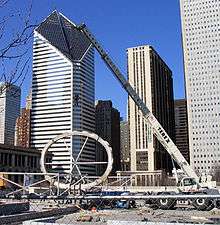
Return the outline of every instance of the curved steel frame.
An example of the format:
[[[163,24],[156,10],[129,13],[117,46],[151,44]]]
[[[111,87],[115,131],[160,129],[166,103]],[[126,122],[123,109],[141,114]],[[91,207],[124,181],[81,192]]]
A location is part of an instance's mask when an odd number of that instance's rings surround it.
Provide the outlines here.
[[[46,162],[45,161],[47,152],[51,146],[53,144],[59,140],[67,137],[76,136],[82,136],[86,137],[86,140],[82,146],[82,147],[76,159],[75,160],[72,156],[72,161],[73,165],[77,167],[78,172],[80,173],[78,165],[78,160],[88,139],[89,138],[93,139],[97,142],[99,143],[105,148],[108,158],[107,166],[105,171],[102,176],[101,176],[94,181],[90,183],[82,184],[81,183],[80,188],[84,190],[89,189],[98,185],[99,185],[106,180],[112,169],[113,161],[112,153],[112,149],[107,141],[105,141],[100,137],[96,134],[85,131],[74,131],[72,132],[67,132],[57,136],[48,142],[42,151],[41,156],[40,162],[41,170],[43,173],[47,173],[46,167],[45,166]],[[59,185],[59,188],[66,189],[70,189],[71,187],[71,183],[68,184],[55,182],[56,187],[57,186]],[[75,186],[76,189],[79,188],[79,182],[77,186],[78,187]],[[99,164],[99,162],[95,162],[92,164]],[[48,175],[44,175],[46,179],[50,179],[46,177]],[[70,176],[72,175],[71,173]]]

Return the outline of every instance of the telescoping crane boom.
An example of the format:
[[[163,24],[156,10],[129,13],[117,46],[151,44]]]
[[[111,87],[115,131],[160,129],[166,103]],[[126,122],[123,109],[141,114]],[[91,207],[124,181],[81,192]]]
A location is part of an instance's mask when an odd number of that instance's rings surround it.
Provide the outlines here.
[[[94,35],[88,29],[85,24],[82,24],[82,25],[75,27],[79,30],[85,35],[93,46],[98,52],[103,60],[112,72],[113,74],[121,84],[128,94],[133,100],[141,111],[143,115],[151,126],[155,135],[160,142],[166,150],[181,168],[185,173],[187,176],[195,179],[198,184],[199,182],[199,178],[195,172],[191,167],[187,161],[185,159],[177,147],[166,132],[158,121],[142,100],[138,95],[134,89],[126,79],[124,75],[121,73],[119,69],[112,60],[96,39]]]

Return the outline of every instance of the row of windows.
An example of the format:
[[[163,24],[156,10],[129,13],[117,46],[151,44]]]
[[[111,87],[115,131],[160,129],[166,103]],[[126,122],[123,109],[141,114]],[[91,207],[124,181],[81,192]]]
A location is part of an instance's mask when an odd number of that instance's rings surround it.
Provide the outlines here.
[[[220,52],[218,51],[208,52],[208,50],[203,52],[201,50],[200,54],[204,54],[203,53],[206,55],[202,55],[205,57],[198,57],[188,58],[188,66],[193,66],[205,64],[207,65],[210,64],[214,64],[213,67],[209,67],[211,68],[215,68],[219,66],[218,62],[220,61],[219,59],[215,60],[217,59],[211,59],[214,53],[215,55],[215,52]],[[212,53],[210,55],[210,57],[208,53]],[[204,48],[204,44],[202,47]],[[209,68],[208,66],[207,68]]]
[[[209,1],[205,0],[207,1],[202,0],[204,1],[198,0],[199,1],[191,0],[184,0],[183,5],[185,10],[186,9],[188,8],[191,12],[194,8],[199,9],[207,9],[212,8],[213,5],[215,5],[215,3],[218,3],[218,0],[207,0]]]
[[[209,163],[220,163],[220,160],[206,160],[208,161],[204,160],[206,161],[194,161],[195,164],[206,163],[204,164]]]
[[[188,31],[190,32],[186,32],[186,36],[188,37],[191,36],[196,37],[196,36],[201,38],[202,39],[209,39],[210,41],[210,38],[215,38],[219,36],[216,34],[212,34],[212,35],[208,33],[210,32],[201,31],[203,32],[194,32]],[[202,34],[207,34],[207,33],[210,35],[204,35]]]
[[[199,102],[202,101],[200,102],[207,101],[215,101],[220,99],[220,97],[216,96],[211,96],[213,97],[201,98],[196,99],[198,98],[191,99],[191,102]]]
[[[199,115],[201,114],[192,114],[192,119],[201,118],[207,119],[205,118],[208,117],[210,119],[215,119],[215,123],[217,119],[218,120],[219,119],[219,115],[217,113],[215,114],[202,113],[204,114]],[[214,125],[210,125],[213,127],[214,127]]]
[[[57,87],[54,85],[52,85],[56,87],[50,87],[50,86],[47,88],[40,88],[40,87],[38,88],[32,87],[32,91],[35,92],[40,93],[44,91],[47,93],[47,92],[51,92],[51,90],[54,90],[56,94],[58,90],[59,92],[59,89],[65,89],[67,91],[71,89],[71,83],[70,85],[68,81],[64,86],[64,84]]]
[[[62,84],[66,87],[65,84],[70,84],[70,78],[68,79],[60,79],[55,82],[54,81],[52,82],[38,82],[34,84],[32,84],[32,89],[36,89],[34,88],[41,90],[46,90],[41,88],[43,87],[47,87],[48,90],[52,88],[50,87],[58,86]]]
[[[63,100],[61,101],[67,100],[71,100],[71,94],[62,94],[64,95],[53,96],[49,96],[37,97],[36,99],[32,100],[32,103],[35,102],[41,103],[53,101],[59,101]]]
[[[214,111],[214,109],[212,108],[203,108],[201,109],[191,109],[191,112],[205,112]],[[220,105],[220,102],[216,103],[219,105]],[[211,94],[211,93],[210,92],[210,94]],[[202,122],[203,122],[203,121],[202,120]]]
[[[45,64],[46,63],[36,63],[36,60],[33,64],[33,67],[31,68],[36,69],[36,67],[39,71],[40,70],[44,68],[53,69],[58,67],[55,66],[59,65],[63,65],[63,67],[67,67],[68,66],[66,65],[71,66],[69,65],[64,61],[61,59],[58,59],[63,61],[61,62],[57,61],[59,60],[54,60],[55,62],[50,61]]]
[[[201,167],[199,166],[194,168],[200,170],[205,170],[207,173],[207,169],[215,169],[217,167],[213,166],[206,166],[208,167],[202,166]]]
[[[209,82],[201,82],[203,83],[199,82],[193,82],[191,83],[190,81],[190,86],[203,86],[203,87],[207,85],[207,86],[210,85],[214,88],[214,89],[219,87],[219,85],[217,86],[214,85],[219,83],[219,81],[211,81]]]
[[[209,142],[203,143],[201,141],[204,141],[204,137],[202,138],[198,138],[197,141],[200,141],[198,142],[196,144],[196,140],[194,140],[193,141],[193,146],[204,146],[202,147],[207,146],[215,146],[219,147],[219,145],[220,143],[214,143],[216,142],[212,143],[214,142],[207,143]],[[214,150],[213,148],[212,151]]]
[[[65,69],[71,68],[71,65],[63,65],[61,66],[56,67],[52,68],[48,67],[50,66],[47,67],[43,66],[42,68],[36,67],[37,68],[33,69],[33,72],[38,72],[47,71],[51,71],[49,70],[56,71],[54,70],[58,71],[56,70],[60,71],[61,68],[62,70]]]
[[[52,76],[40,76],[40,77],[38,76],[33,78],[32,80],[32,84],[35,84],[45,82],[49,82],[58,80],[63,79],[63,80],[71,78],[71,73],[67,72],[69,73],[64,73],[58,74],[60,73],[55,74]]]
[[[215,95],[219,95],[219,91],[215,92],[209,91],[208,93],[208,90],[204,90],[206,91],[196,88],[192,89],[188,89],[188,98],[190,101],[193,97],[194,100],[196,98],[201,100],[206,98],[203,97],[209,98],[208,97],[212,95],[212,96]],[[211,111],[209,110],[203,109],[205,110],[203,111]],[[219,101],[218,103],[215,105],[219,105]],[[213,109],[212,110],[213,112]]]
[[[62,108],[60,107],[54,108],[56,107],[52,108],[53,107],[49,108],[49,107],[45,109],[46,108],[39,108],[38,106],[38,109],[32,108],[31,113],[31,115],[40,115],[51,114],[55,114],[63,112],[68,113],[66,112],[70,112],[69,110],[72,108],[69,106],[62,106]]]
[[[195,137],[195,134],[192,139],[193,141],[196,140],[204,140],[204,137],[199,136],[201,137]],[[218,141],[217,143],[212,141],[213,142],[208,143],[210,142],[207,142],[206,145],[219,145],[220,144]],[[218,135],[216,138],[217,139],[219,139]],[[207,134],[209,133],[207,132],[206,132]]]
[[[59,69],[61,70],[51,71],[47,71],[42,73],[42,71],[34,72],[33,73],[33,78],[38,77],[36,78],[40,77],[38,78],[45,76],[45,75],[49,77],[50,77],[51,74],[51,76],[58,75],[60,73],[64,73],[68,72],[70,75],[70,71],[72,70],[68,69]]]
[[[19,167],[24,167],[39,168],[39,157],[35,156],[30,156],[20,155],[8,153],[0,153],[0,163],[2,166]]]

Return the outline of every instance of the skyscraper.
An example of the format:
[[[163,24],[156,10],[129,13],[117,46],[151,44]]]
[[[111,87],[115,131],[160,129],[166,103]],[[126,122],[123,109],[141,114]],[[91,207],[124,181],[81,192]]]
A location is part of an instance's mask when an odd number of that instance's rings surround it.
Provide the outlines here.
[[[151,46],[146,45],[127,49],[128,67],[128,80],[143,101],[153,113],[170,136],[172,138],[174,138],[174,118],[172,73],[169,68],[157,53]],[[171,162],[169,155],[166,151],[153,135],[152,129],[147,123],[142,114],[138,109],[133,100],[129,96],[128,107],[128,117],[130,133],[131,168],[131,171],[152,171],[162,169],[170,170]]]
[[[129,142],[130,144],[129,137],[129,130],[128,121],[121,121],[120,124],[120,144],[121,166],[121,170],[124,171],[130,171],[130,151]]]
[[[113,108],[112,103],[111,101],[106,101],[98,100],[96,104],[95,110],[96,132],[97,134],[109,143],[112,148],[113,159],[113,163],[112,174],[115,174],[116,171],[120,170],[120,114],[117,109]],[[107,155],[105,151],[99,146],[97,146],[96,153],[97,155],[96,160],[98,161],[102,161],[107,162]],[[101,165],[97,167],[97,173],[99,174],[103,174],[107,166]]]
[[[15,128],[16,120],[19,115],[20,111],[20,100],[21,92],[20,87],[7,83],[0,83],[0,143],[8,145],[14,145],[15,133]]]
[[[174,101],[175,120],[175,138],[176,142],[175,143],[182,154],[187,161],[189,162],[189,148],[188,131],[187,112],[187,106],[186,99],[178,99]]]
[[[31,125],[31,146],[41,150],[49,140],[62,133],[75,130],[86,130],[91,132],[95,132],[94,87],[94,50],[87,38],[79,31],[75,28],[74,24],[61,14],[55,11],[45,19],[34,31],[33,58],[32,100]],[[71,154],[75,158],[77,153],[79,153],[83,140],[78,137],[73,138],[68,138],[53,145],[50,150],[54,153],[53,160],[53,165],[57,171],[68,172],[72,172],[72,167]],[[95,160],[95,144],[89,141],[84,149],[82,156],[85,160],[91,161]],[[81,170],[90,175],[94,174],[95,170],[94,166],[82,165]]]
[[[187,101],[189,135],[190,160],[192,167],[200,173],[204,172],[208,172],[212,173],[220,164],[220,126],[219,122],[220,118],[220,37],[220,25],[219,21],[220,15],[220,0],[214,0],[210,1],[204,0],[194,0],[192,1],[180,0],[182,31],[182,36],[184,57],[185,79],[185,85]]]
[[[29,148],[30,146],[30,116],[31,112],[30,109],[23,108],[22,107],[20,116],[18,117],[16,121],[15,136],[15,145],[18,146],[26,148]]]
[[[30,139],[31,133],[30,124],[31,110],[32,100],[31,93],[27,96],[26,101],[26,107],[21,109],[21,112],[19,117],[18,117],[16,121],[15,136],[15,145],[18,146],[26,148],[29,148],[30,146]]]

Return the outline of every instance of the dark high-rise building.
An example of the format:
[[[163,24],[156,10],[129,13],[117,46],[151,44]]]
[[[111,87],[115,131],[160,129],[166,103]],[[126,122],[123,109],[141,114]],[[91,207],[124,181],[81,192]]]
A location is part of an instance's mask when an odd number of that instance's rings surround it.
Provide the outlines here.
[[[175,136],[176,144],[178,148],[184,157],[188,162],[190,161],[189,152],[189,148],[188,131],[187,112],[187,104],[186,99],[179,99],[174,101],[175,117]]]
[[[121,153],[120,151],[121,159],[121,170],[124,171],[130,171],[130,156],[129,139],[129,129],[128,122],[126,121],[121,121],[120,124],[120,143],[121,149],[120,147]]]
[[[120,113],[116,109],[112,107],[112,102],[110,101],[102,101],[98,100],[96,104],[95,110],[96,132],[97,134],[109,143],[112,148],[113,158],[113,165],[112,174],[115,174],[116,171],[120,170]],[[98,161],[102,162],[107,160],[107,156],[103,150],[100,146],[97,146],[96,153],[96,161]],[[97,174],[102,174],[106,167],[106,166],[102,165],[104,166],[98,166],[97,169]]]
[[[129,82],[143,101],[155,116],[172,139],[174,139],[174,128],[175,130],[174,120],[173,85],[172,71],[170,69],[152,46],[145,45],[143,46],[139,46],[127,49],[128,69],[128,78]],[[168,153],[153,135],[153,131],[132,99],[129,96],[128,112],[128,116],[130,135],[131,166],[131,171],[151,171],[164,169],[170,171],[172,165],[170,157]]]

